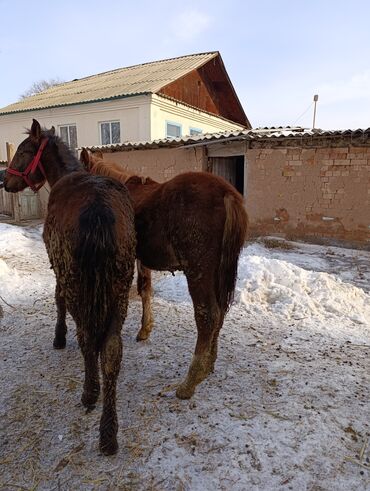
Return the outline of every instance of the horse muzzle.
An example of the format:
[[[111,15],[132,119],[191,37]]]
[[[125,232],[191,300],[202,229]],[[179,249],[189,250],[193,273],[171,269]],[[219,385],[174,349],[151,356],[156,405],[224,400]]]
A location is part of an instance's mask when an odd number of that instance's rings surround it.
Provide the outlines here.
[[[5,174],[6,170],[4,169],[2,170],[0,170],[0,189],[4,187]]]

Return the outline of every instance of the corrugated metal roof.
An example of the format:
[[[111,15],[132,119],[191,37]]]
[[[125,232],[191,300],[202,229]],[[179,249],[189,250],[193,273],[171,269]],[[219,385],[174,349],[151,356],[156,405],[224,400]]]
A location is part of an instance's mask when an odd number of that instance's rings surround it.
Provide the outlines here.
[[[282,127],[272,127],[258,128],[250,130],[239,130],[202,134],[201,135],[167,139],[161,139],[152,141],[126,142],[119,144],[89,147],[90,151],[99,150],[113,152],[123,150],[156,148],[161,147],[196,146],[206,145],[210,143],[215,142],[238,140],[269,140],[331,138],[345,137],[356,138],[362,138],[370,143],[370,128],[365,129],[347,130],[332,130],[310,129],[299,127]]]
[[[0,109],[0,114],[7,114],[15,112],[21,112],[54,107],[106,100],[148,93],[155,93],[168,84],[182,77],[191,71],[203,65],[220,53],[210,52],[179,57],[122,68],[64,83],[54,86],[40,93],[17,102]]]

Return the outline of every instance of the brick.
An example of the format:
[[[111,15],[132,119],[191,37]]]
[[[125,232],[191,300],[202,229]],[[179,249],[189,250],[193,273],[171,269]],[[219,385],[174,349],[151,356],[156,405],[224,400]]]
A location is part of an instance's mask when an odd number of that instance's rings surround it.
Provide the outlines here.
[[[362,147],[358,148],[354,147],[350,147],[350,152],[356,154],[363,153],[367,151],[367,149]]]
[[[351,160],[351,164],[355,164],[355,169],[356,171],[359,167],[360,166],[366,166],[367,164],[367,160],[365,159],[358,159],[354,160]]]
[[[333,165],[334,161],[333,159],[323,159],[322,161],[321,159],[321,164],[324,166],[328,166]]]
[[[315,157],[318,162],[321,162],[323,160],[330,160],[331,158],[330,154],[327,151],[326,153],[318,154],[317,153]]]
[[[350,175],[350,172],[348,171],[343,171],[340,173],[342,174],[340,175],[345,177]]]
[[[334,161],[334,165],[339,166],[345,166],[350,165],[350,160],[344,159],[335,159]]]
[[[351,152],[347,154],[347,158],[352,160],[355,159],[363,159],[367,157],[367,154],[363,153],[355,153]]]

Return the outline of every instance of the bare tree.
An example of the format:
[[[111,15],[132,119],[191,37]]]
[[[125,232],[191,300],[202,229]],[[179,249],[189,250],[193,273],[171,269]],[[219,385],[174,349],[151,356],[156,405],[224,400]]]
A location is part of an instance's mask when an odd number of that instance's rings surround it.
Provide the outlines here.
[[[43,80],[41,80],[33,83],[30,88],[20,95],[20,99],[23,99],[32,96],[41,92],[53,86],[63,83],[63,81],[58,78],[55,79]]]

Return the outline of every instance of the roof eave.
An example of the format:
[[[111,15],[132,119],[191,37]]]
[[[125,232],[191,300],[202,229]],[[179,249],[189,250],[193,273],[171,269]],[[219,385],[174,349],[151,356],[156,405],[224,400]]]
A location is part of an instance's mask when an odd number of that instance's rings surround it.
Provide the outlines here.
[[[97,99],[93,99],[85,101],[73,102],[69,103],[38,107],[29,108],[29,109],[16,110],[5,112],[0,112],[0,116],[6,116],[12,114],[18,114],[45,110],[72,106],[105,102],[113,100],[124,99],[126,98],[152,94],[152,92],[140,92],[140,93],[120,95]]]

